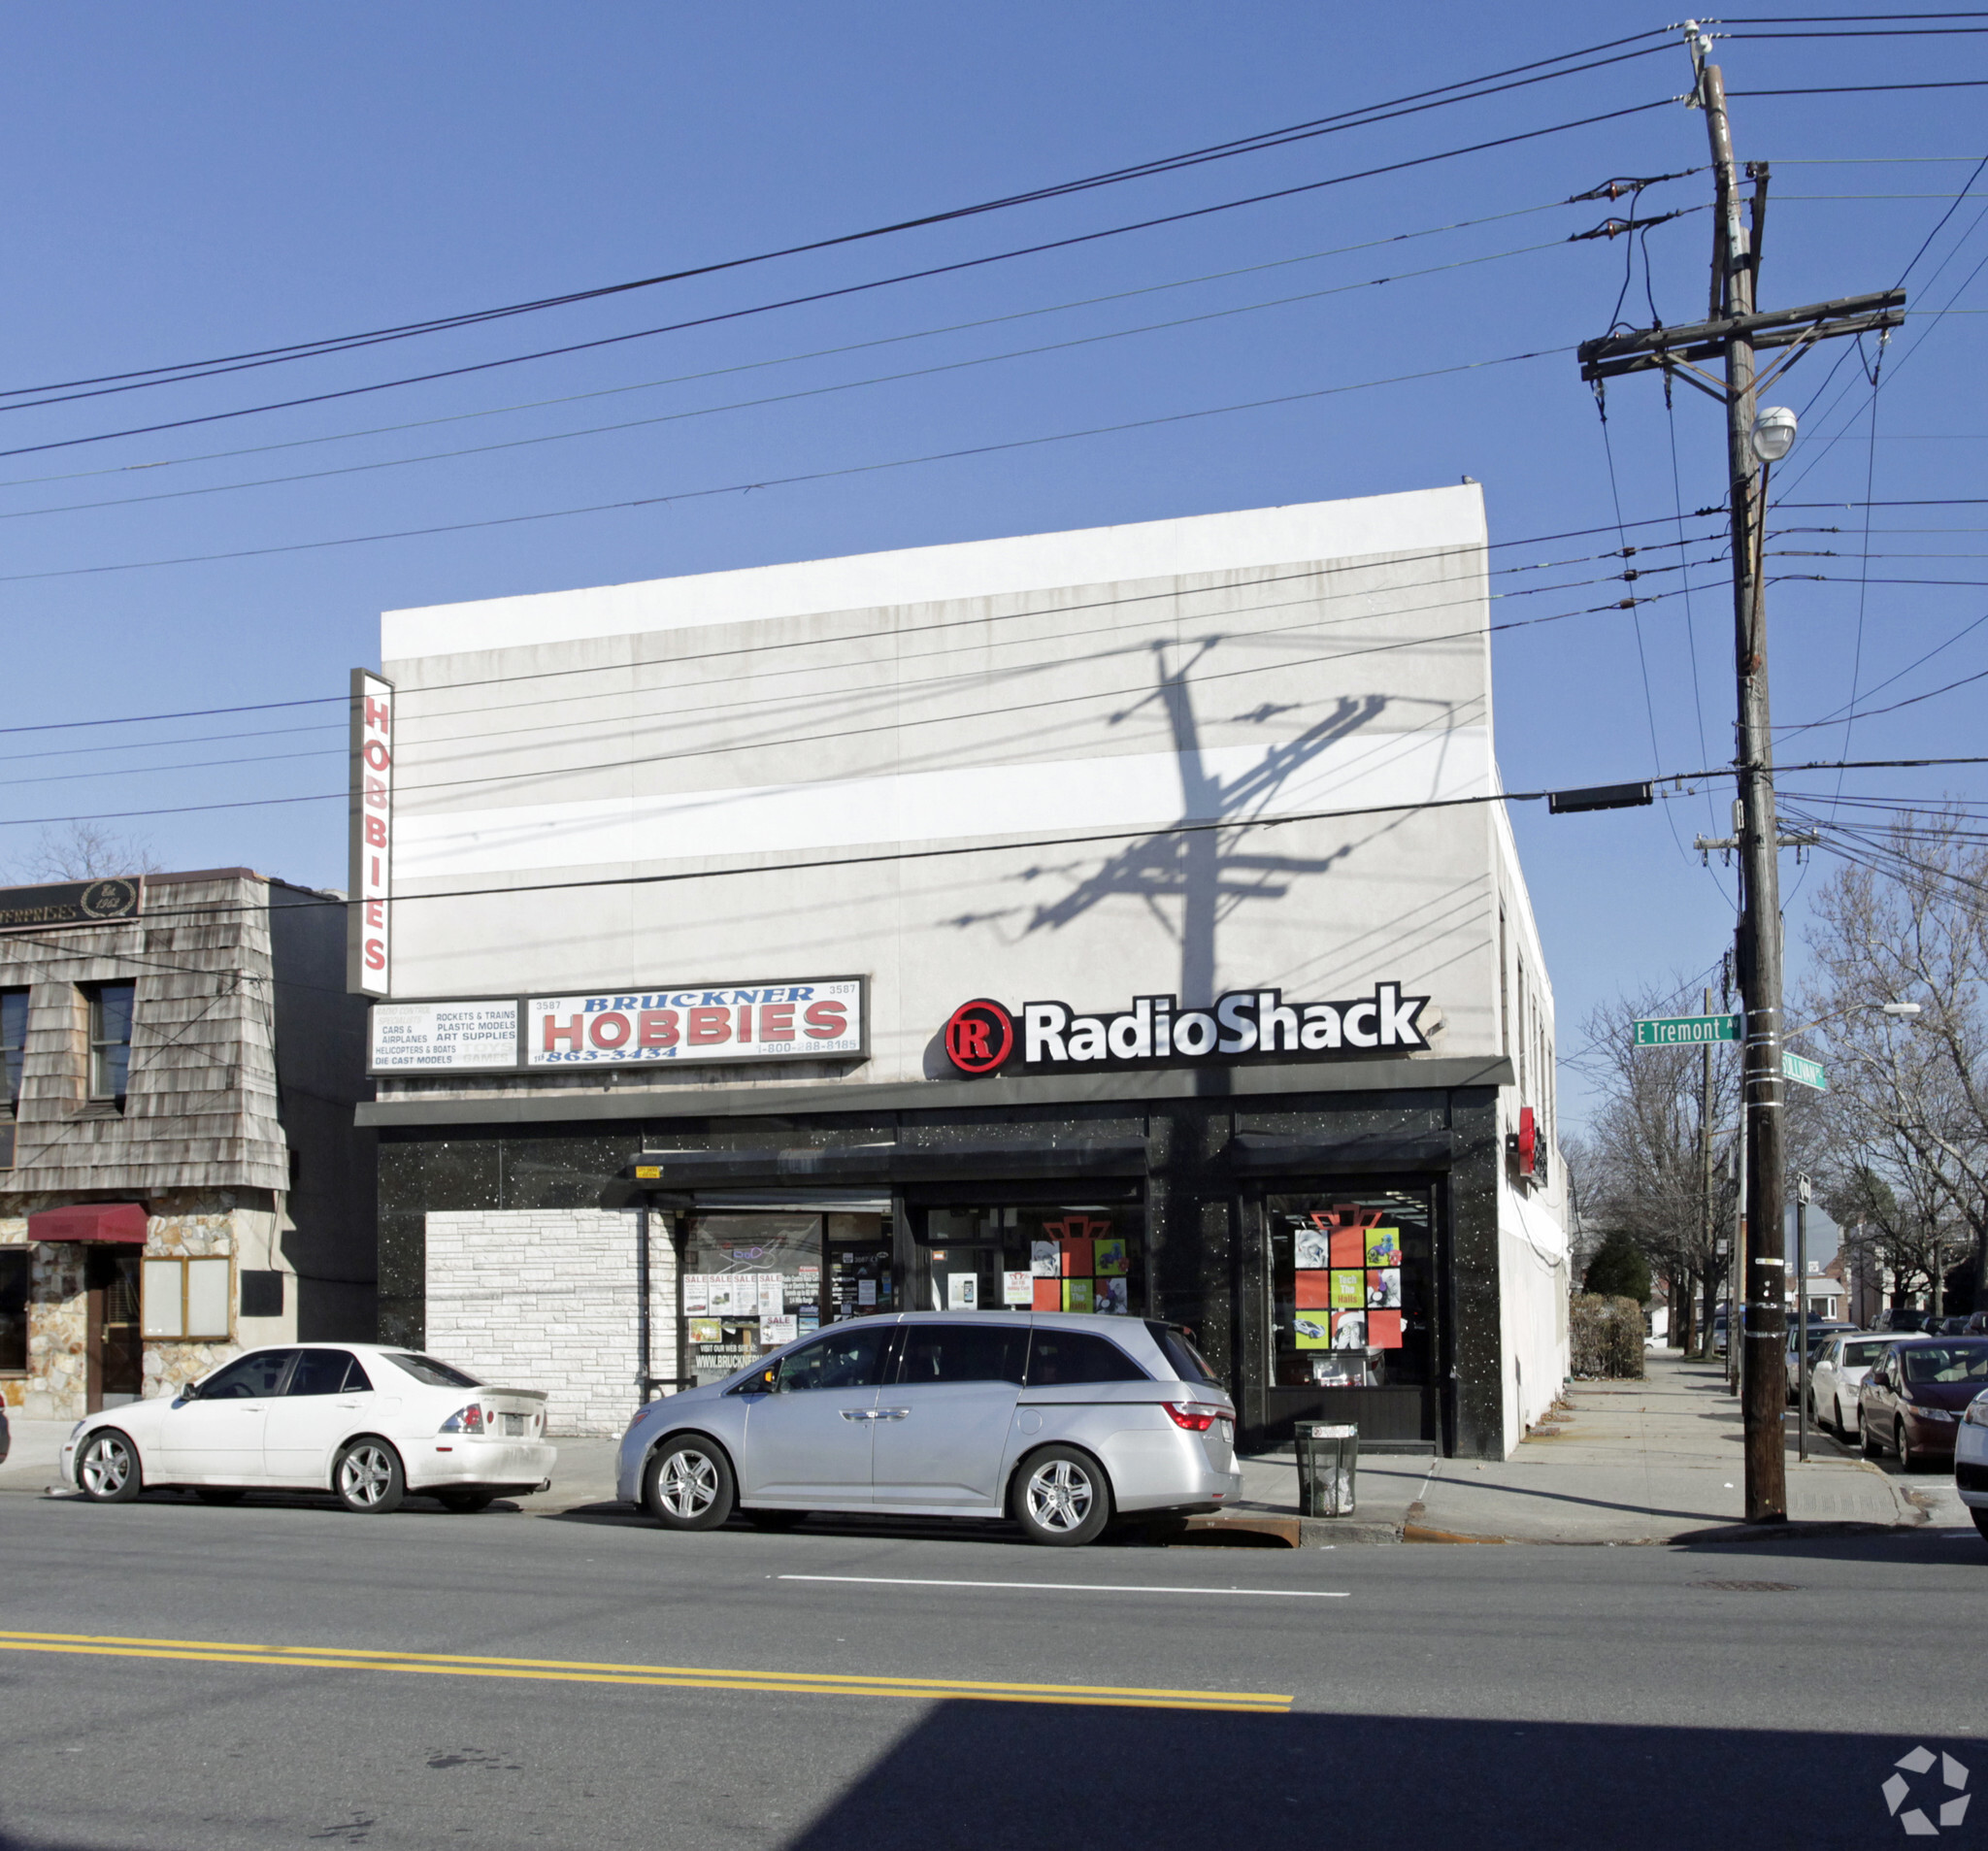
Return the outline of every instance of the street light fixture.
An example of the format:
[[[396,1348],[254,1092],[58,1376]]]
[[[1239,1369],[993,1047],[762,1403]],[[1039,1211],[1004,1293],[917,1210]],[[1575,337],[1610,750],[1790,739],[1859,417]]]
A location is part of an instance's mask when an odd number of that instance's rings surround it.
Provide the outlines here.
[[[1906,1002],[1892,1002],[1880,1005],[1881,1011],[1887,1015],[1895,1017],[1913,1017],[1922,1013],[1922,1006],[1916,1003]]]
[[[1760,412],[1750,429],[1750,445],[1756,458],[1764,464],[1773,464],[1783,459],[1791,449],[1797,434],[1798,424],[1796,413],[1787,407],[1769,407]]]

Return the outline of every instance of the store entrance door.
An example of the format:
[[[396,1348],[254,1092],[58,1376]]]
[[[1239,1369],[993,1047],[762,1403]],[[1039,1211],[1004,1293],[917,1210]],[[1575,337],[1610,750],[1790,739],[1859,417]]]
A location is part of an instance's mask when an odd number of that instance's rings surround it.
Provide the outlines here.
[[[140,1253],[119,1247],[92,1244],[85,1259],[87,1394],[87,1410],[93,1412],[137,1401],[143,1393],[143,1358],[140,1314]]]

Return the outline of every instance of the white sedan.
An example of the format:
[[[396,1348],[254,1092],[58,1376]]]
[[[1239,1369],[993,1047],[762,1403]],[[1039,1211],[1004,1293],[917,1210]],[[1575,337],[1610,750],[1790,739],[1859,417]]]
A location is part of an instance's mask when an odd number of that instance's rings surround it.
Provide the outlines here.
[[[209,1502],[229,1504],[254,1488],[329,1491],[352,1511],[381,1513],[396,1509],[409,1492],[432,1496],[452,1511],[479,1511],[498,1497],[545,1489],[558,1453],[547,1439],[543,1391],[491,1387],[437,1359],[388,1345],[355,1344],[277,1346],[249,1351],[177,1393],[105,1409],[79,1422],[61,1450],[61,1477],[96,1503],[125,1503],[147,1487],[184,1487]]]
[[[1809,1372],[1810,1412],[1817,1424],[1834,1430],[1839,1438],[1848,1443],[1858,1436],[1860,1387],[1872,1365],[1898,1339],[1894,1336],[1852,1333],[1836,1338],[1821,1350]]]
[[[1988,1390],[1971,1401],[1958,1429],[1955,1452],[1956,1490],[1983,1537],[1988,1538]]]

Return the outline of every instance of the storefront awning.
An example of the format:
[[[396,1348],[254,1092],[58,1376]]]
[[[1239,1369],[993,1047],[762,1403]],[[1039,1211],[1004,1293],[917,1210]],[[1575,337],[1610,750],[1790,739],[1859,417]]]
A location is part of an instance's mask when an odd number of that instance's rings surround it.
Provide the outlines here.
[[[1445,1132],[1418,1137],[1358,1137],[1335,1140],[1294,1138],[1255,1132],[1238,1133],[1228,1150],[1233,1170],[1243,1175],[1306,1174],[1344,1175],[1448,1169],[1454,1157],[1452,1134]]]
[[[102,1241],[143,1244],[147,1238],[148,1210],[137,1203],[77,1205],[31,1213],[28,1217],[28,1237],[31,1241]]]
[[[662,1150],[642,1152],[631,1168],[636,1184],[667,1189],[762,1183],[790,1179],[817,1182],[860,1179],[881,1183],[979,1178],[1056,1178],[1144,1173],[1147,1150],[1143,1140],[1079,1138],[1054,1141],[977,1141],[928,1145],[886,1143],[850,1146]]]

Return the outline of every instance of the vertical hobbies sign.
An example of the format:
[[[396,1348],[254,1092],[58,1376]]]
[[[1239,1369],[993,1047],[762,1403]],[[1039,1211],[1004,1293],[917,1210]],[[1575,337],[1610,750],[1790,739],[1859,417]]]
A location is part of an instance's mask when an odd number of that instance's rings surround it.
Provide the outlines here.
[[[367,670],[353,670],[351,678],[348,916],[348,991],[384,997],[391,992],[391,927],[394,733],[393,722],[394,685]]]

